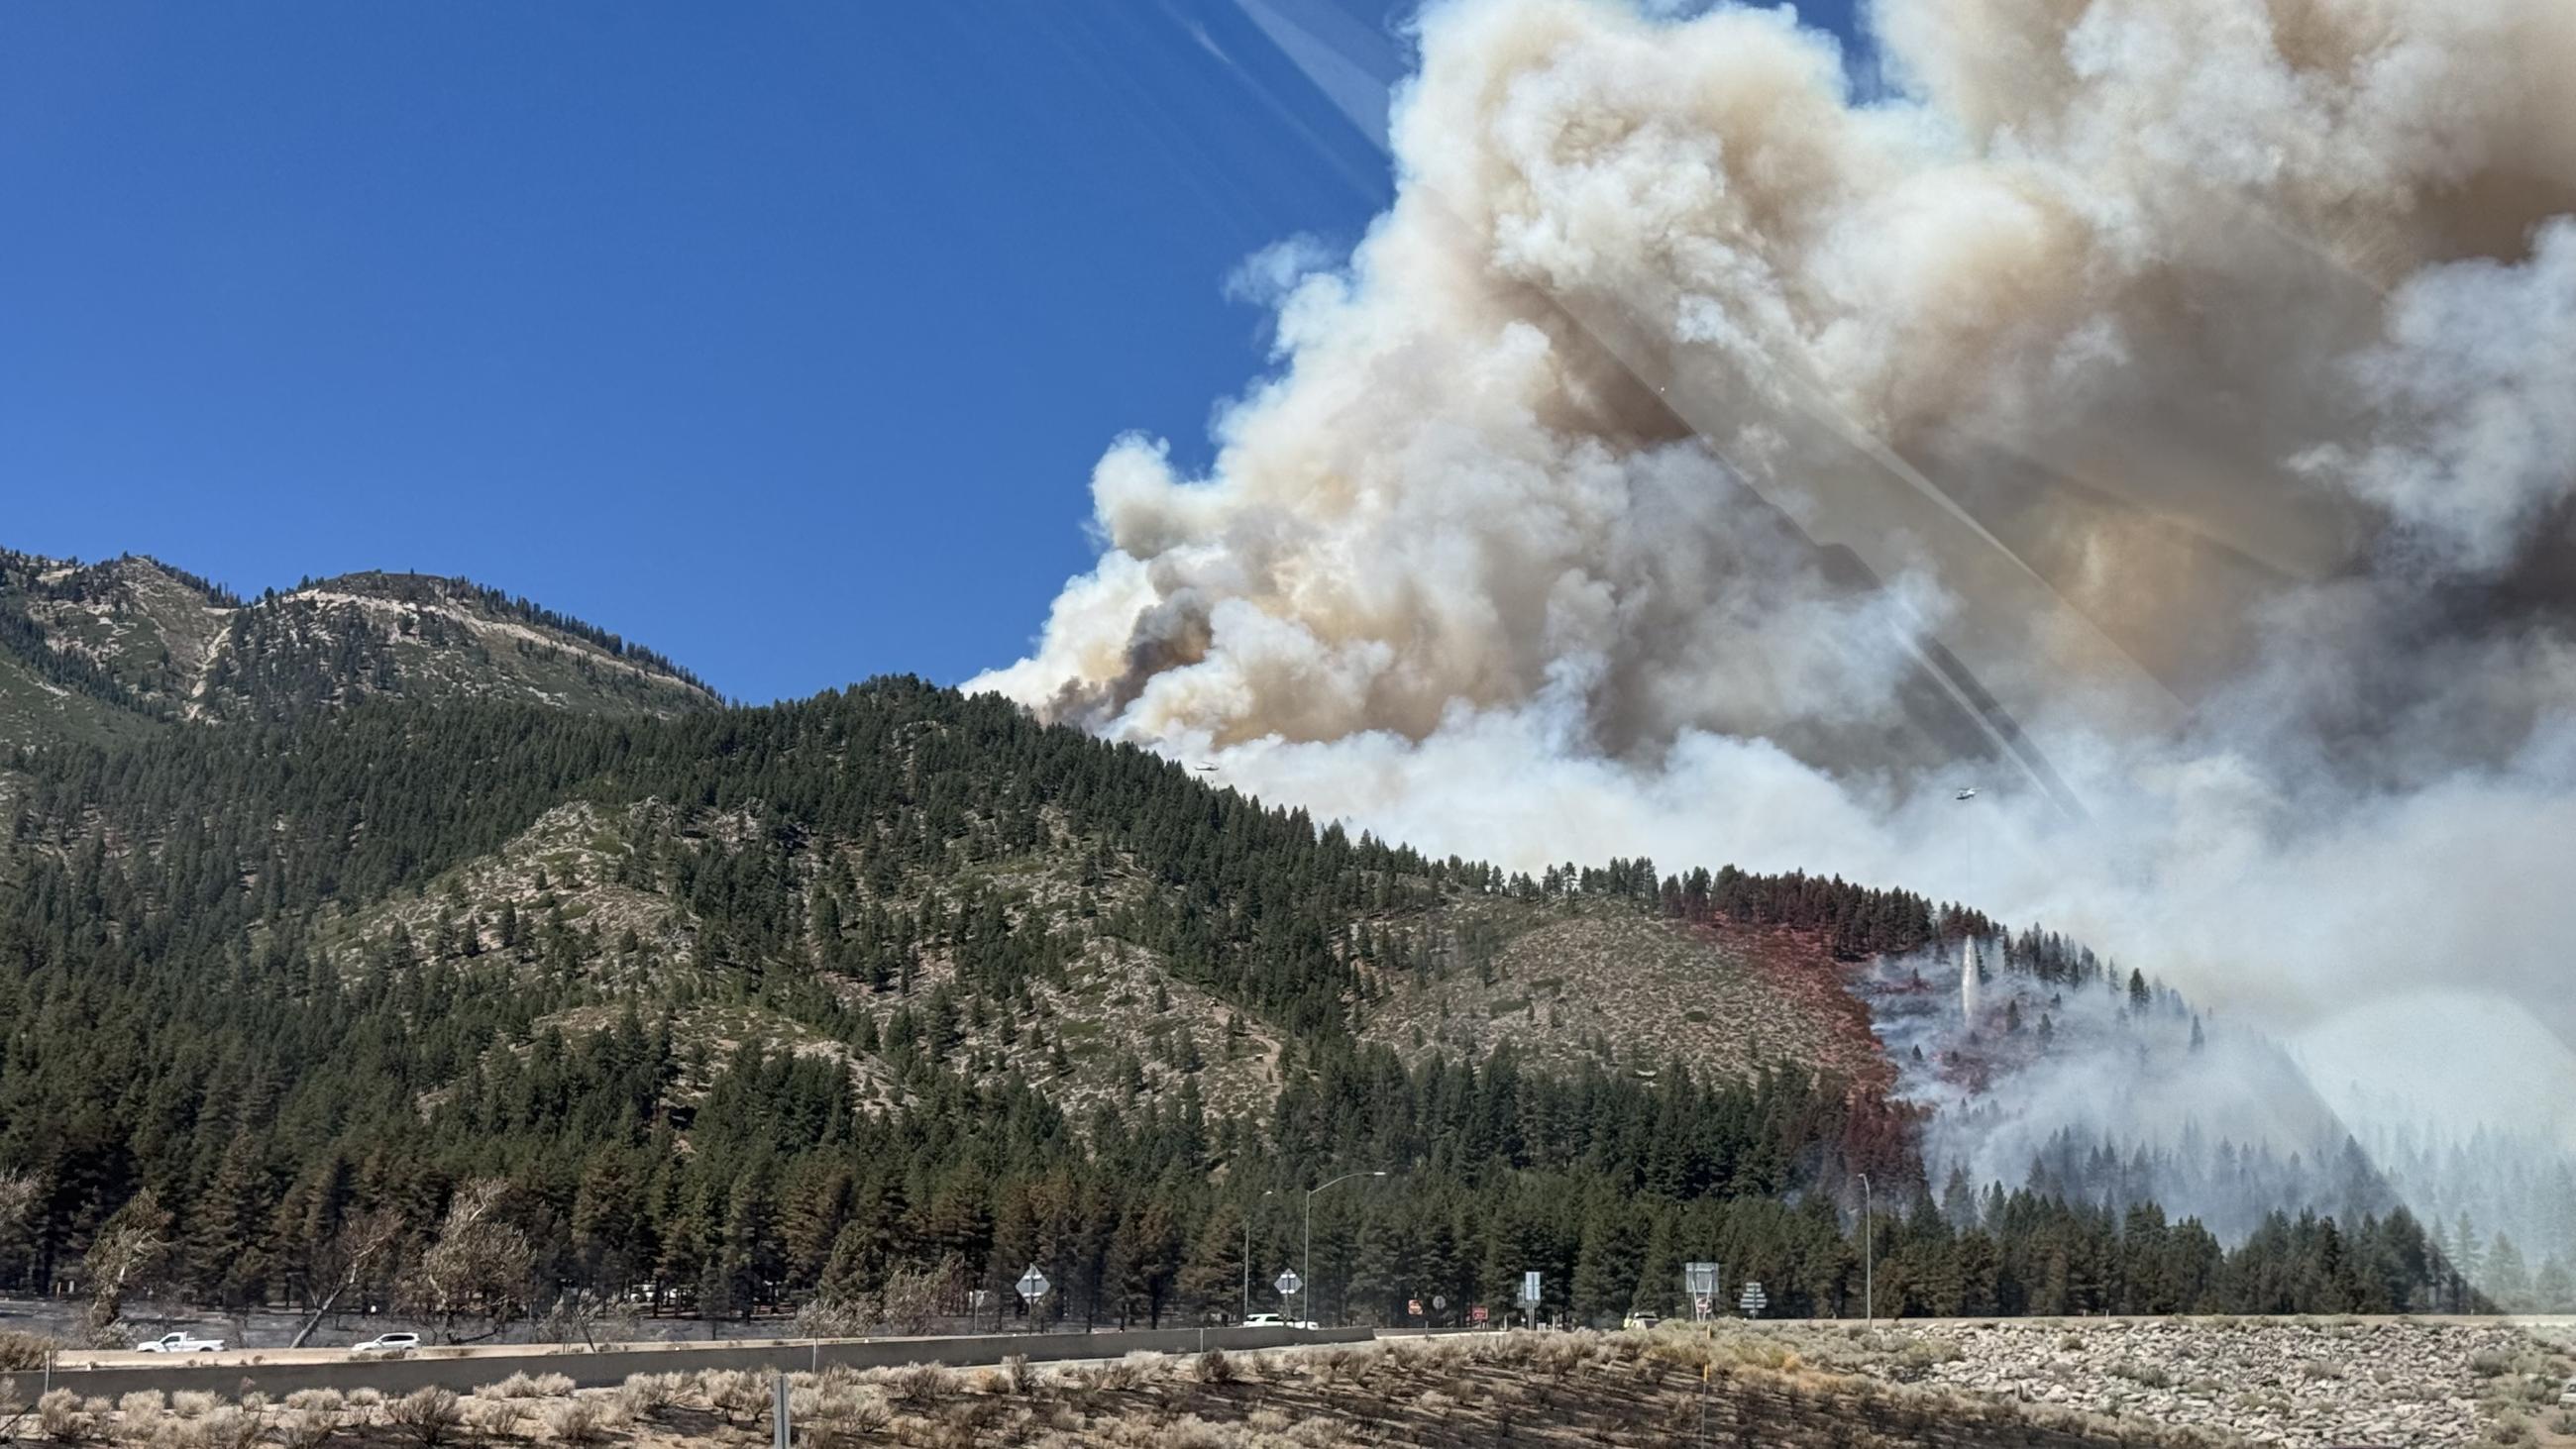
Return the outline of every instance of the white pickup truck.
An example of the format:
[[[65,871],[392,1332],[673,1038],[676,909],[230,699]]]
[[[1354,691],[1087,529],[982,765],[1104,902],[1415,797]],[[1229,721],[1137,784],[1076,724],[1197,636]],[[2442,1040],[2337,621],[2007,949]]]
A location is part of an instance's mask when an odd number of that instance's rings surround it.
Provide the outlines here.
[[[225,1346],[224,1341],[195,1338],[184,1332],[173,1332],[160,1338],[137,1345],[138,1351],[156,1353],[209,1353],[222,1351]]]

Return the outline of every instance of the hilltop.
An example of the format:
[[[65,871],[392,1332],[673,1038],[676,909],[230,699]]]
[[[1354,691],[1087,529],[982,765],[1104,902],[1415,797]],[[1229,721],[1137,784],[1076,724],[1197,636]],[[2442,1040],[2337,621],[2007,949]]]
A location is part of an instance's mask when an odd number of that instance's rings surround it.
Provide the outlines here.
[[[712,690],[664,657],[594,626],[467,580],[371,571],[315,581],[246,601],[182,569],[139,555],[88,564],[0,551],[0,744],[135,739],[169,723],[280,719],[372,698],[520,700],[588,712],[658,716],[720,704]]]

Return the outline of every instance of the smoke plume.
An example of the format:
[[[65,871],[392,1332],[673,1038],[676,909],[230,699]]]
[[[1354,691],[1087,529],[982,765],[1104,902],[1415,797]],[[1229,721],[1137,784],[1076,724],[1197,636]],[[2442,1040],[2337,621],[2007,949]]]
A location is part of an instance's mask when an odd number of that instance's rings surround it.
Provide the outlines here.
[[[1240,285],[1275,303],[1276,369],[1219,416],[1213,467],[1185,477],[1154,439],[1117,440],[1091,479],[1100,562],[1065,588],[1029,658],[975,680],[1063,721],[1219,763],[1225,782],[1415,843],[1519,867],[1613,855],[1838,872],[2045,922],[2284,1040],[2337,1111],[2400,1087],[2465,1120],[2572,1101],[2558,892],[2576,875],[2576,107],[2576,6],[2535,0],[1880,0],[1872,22],[1884,85],[1857,100],[1835,44],[1778,11],[1720,8],[1686,18],[1595,0],[1454,0],[1424,13],[1388,129],[1399,195],[1346,259],[1286,246],[1247,265]]]

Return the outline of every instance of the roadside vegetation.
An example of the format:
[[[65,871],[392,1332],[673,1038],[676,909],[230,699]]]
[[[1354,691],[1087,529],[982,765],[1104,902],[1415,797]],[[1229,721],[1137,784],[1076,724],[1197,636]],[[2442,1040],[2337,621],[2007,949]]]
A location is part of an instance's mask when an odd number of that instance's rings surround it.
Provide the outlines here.
[[[955,1370],[924,1366],[790,1376],[798,1442],[829,1449],[845,1446],[1154,1446],[1160,1449],[1315,1449],[1349,1444],[1650,1446],[1690,1441],[1706,1429],[1710,1443],[1896,1449],[1938,1424],[1947,1444],[2099,1449],[2130,1445],[2215,1449],[2244,1441],[1897,1383],[1815,1363],[1758,1337],[1708,1340],[1680,1334],[1511,1333],[1265,1353],[1137,1356],[1104,1364]],[[253,1392],[228,1401],[204,1394],[131,1394],[114,1401],[58,1393],[0,1415],[18,1438],[154,1449],[303,1449],[328,1443],[406,1449],[479,1444],[755,1445],[769,1441],[773,1379],[747,1371],[638,1376],[615,1388],[577,1391],[561,1376],[519,1376],[465,1395],[438,1388],[407,1394],[304,1392],[273,1400]]]

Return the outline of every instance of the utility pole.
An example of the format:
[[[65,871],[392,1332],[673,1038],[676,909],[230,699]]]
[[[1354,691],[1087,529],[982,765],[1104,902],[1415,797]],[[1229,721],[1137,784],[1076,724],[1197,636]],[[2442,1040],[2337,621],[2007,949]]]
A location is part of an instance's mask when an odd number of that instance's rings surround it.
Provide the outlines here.
[[[1314,1197],[1323,1190],[1356,1177],[1384,1177],[1389,1174],[1383,1170],[1349,1172],[1306,1191],[1304,1206],[1304,1275],[1308,1296],[1308,1321],[1320,1323],[1319,1319],[1314,1318],[1315,1282],[1312,1272],[1311,1255],[1311,1214]]]
[[[1865,1295],[1865,1324],[1874,1328],[1874,1248],[1872,1198],[1870,1179],[1866,1173],[1860,1173],[1859,1179],[1864,1191]]]

